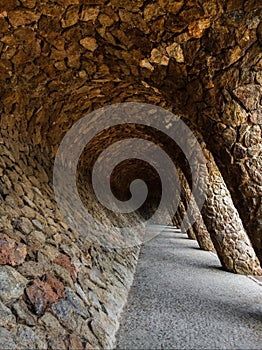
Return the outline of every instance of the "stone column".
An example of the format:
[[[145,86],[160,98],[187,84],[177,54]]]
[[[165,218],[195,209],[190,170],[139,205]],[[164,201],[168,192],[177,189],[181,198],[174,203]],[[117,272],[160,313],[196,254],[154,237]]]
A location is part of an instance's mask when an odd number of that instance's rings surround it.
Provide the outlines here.
[[[177,212],[174,216],[172,222],[173,220],[173,225],[178,228],[180,227],[179,220],[178,222]]]
[[[217,253],[223,267],[229,271],[242,274],[260,274],[262,272],[259,261],[243,226],[237,210],[234,205],[229,191],[218,169],[210,152],[205,150],[205,155],[207,159],[208,179],[206,200],[201,211],[203,218]]]
[[[179,205],[178,209],[181,220],[181,228],[182,232],[186,232],[188,236],[189,239],[191,239],[195,240],[196,238],[195,234],[192,228],[189,223],[187,216],[185,207],[182,201],[182,199],[179,204]]]
[[[245,1],[239,1],[227,0],[223,2],[212,0],[200,2],[194,9],[198,13],[197,18],[188,16],[188,6],[179,7],[178,22],[174,27],[172,20],[160,22],[161,28],[161,38],[169,38],[169,34],[165,33],[167,26],[173,37],[171,45],[164,39],[147,53],[140,62],[141,70],[140,74],[146,82],[160,90],[162,94],[174,107],[174,111],[188,119],[201,131],[229,189],[244,226],[258,257],[262,262],[262,163],[261,159],[262,149],[262,139],[261,135],[262,115],[261,97],[262,91],[261,59],[262,27],[261,17],[262,11],[259,0]],[[176,10],[169,3],[163,1],[160,6],[164,8],[167,14]],[[151,23],[149,30],[154,28]],[[150,15],[147,20],[152,21]],[[184,28],[183,33],[179,25]],[[156,11],[162,12],[159,7]],[[184,20],[179,23],[179,18]]]
[[[196,203],[191,192],[191,190],[187,180],[182,170],[178,166],[177,169],[181,184],[181,195],[184,200],[187,204],[187,211],[189,214],[190,218],[193,218],[192,223],[192,228],[195,234],[196,239],[201,249],[205,250],[210,251],[216,252],[208,231],[207,230],[202,218],[202,216]]]

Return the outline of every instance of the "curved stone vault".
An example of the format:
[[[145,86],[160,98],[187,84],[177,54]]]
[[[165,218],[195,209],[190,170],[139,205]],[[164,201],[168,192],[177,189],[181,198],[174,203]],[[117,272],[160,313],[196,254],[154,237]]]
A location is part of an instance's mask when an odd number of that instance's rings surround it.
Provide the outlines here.
[[[77,120],[100,107],[123,102],[141,102],[159,106],[174,113],[184,120],[199,141],[206,160],[205,168],[208,179],[206,201],[201,209],[196,200],[191,202],[192,178],[187,163],[177,145],[165,135],[151,128],[135,124],[123,125],[106,130],[99,134],[88,144],[79,161],[77,184],[82,200],[95,217],[109,227],[111,222],[118,223],[119,218],[100,206],[92,190],[91,171],[100,152],[119,140],[137,137],[153,142],[162,148],[176,165],[182,189],[178,209],[172,220],[175,225],[181,226],[191,239],[196,239],[200,248],[216,252],[224,269],[235,273],[261,275],[262,243],[262,168],[261,151],[262,113],[261,100],[262,78],[262,46],[261,0],[159,0],[155,1],[135,0],[96,0],[0,0],[0,146],[1,150],[0,169],[0,338],[9,348],[68,349],[112,348],[120,314],[128,294],[139,253],[139,246],[123,249],[108,249],[92,243],[70,228],[63,218],[56,203],[52,182],[54,161],[61,141]],[[129,185],[136,178],[142,178],[148,185],[149,195],[141,210],[120,219],[127,224],[140,223],[156,209],[161,196],[161,185],[157,172],[145,163],[134,159],[121,163],[113,172],[111,184],[114,193],[121,201],[130,198]],[[195,221],[191,228],[189,224],[186,215],[194,217]]]

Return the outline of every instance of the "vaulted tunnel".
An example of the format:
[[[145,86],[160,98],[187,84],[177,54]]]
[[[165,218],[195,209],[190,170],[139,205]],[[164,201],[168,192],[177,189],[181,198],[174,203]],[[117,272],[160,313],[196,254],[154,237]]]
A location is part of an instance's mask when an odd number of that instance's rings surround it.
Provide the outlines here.
[[[53,181],[55,159],[62,139],[79,119],[100,108],[120,103],[138,102],[160,107],[177,115],[193,132],[205,156],[205,170],[207,174],[207,196],[204,205],[198,208],[197,198],[192,198],[192,176],[187,158],[172,139],[159,130],[135,123],[124,124],[107,128],[95,136],[86,146],[78,162],[76,183],[80,197],[88,210],[115,238],[110,224],[126,226],[140,225],[158,209],[162,194],[161,179],[156,169],[143,160],[134,158],[119,162],[111,175],[111,190],[120,201],[131,199],[130,185],[134,179],[143,179],[148,186],[148,197],[140,209],[127,215],[117,215],[99,204],[92,187],[92,170],[101,152],[110,146],[127,139],[147,140],[161,148],[171,159],[176,166],[181,188],[177,212],[171,218],[169,213],[163,213],[163,217],[185,230],[190,238],[196,239],[200,247],[217,253],[223,267],[230,272],[245,274],[261,274],[262,185],[261,180],[261,49],[262,31],[260,2],[255,0],[241,1],[212,0],[194,1],[101,1],[69,0],[63,1],[5,0],[0,3],[0,97],[1,126],[0,137],[1,156],[0,163],[0,228],[1,308],[5,313],[0,335],[14,350],[21,343],[26,349],[32,345],[39,349],[111,347],[117,327],[119,314],[126,300],[138,257],[139,245],[117,249],[87,239],[95,227],[87,226],[85,235],[71,227],[62,215],[54,194]],[[123,152],[120,143],[114,154],[115,159]]]

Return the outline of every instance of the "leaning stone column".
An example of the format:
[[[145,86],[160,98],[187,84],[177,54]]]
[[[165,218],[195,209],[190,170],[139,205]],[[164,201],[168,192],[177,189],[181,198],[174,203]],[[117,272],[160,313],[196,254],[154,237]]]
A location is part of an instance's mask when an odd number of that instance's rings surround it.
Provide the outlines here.
[[[177,213],[176,213],[173,218],[172,221],[174,226],[179,228],[180,226],[179,219],[178,221]]]
[[[181,228],[182,220],[178,211],[179,210],[177,210],[174,216],[174,223],[176,223],[178,228]]]
[[[257,275],[262,273],[259,261],[251,244],[238,213],[234,205],[229,191],[214,161],[212,154],[205,149],[204,152],[207,159],[208,178],[207,189],[207,197],[201,212],[209,233],[222,265],[226,270],[237,273],[244,274],[252,274]]]
[[[227,0],[223,2],[212,0],[198,2],[197,6],[199,15],[197,20],[192,21],[192,17],[186,15],[188,8],[179,6],[178,24],[179,18],[183,17],[183,34],[174,36],[171,44],[165,41],[165,25],[163,24],[160,44],[155,43],[154,49],[146,54],[140,62],[140,76],[152,87],[157,88],[166,99],[171,102],[176,113],[183,116],[191,121],[203,135],[214,156],[233,198],[236,207],[258,257],[262,262],[262,181],[261,177],[262,169],[261,154],[262,136],[261,132],[262,116],[261,94],[262,90],[261,65],[262,25],[261,19],[262,9],[259,5],[262,0],[238,1]],[[158,1],[159,7],[165,8],[166,13],[176,11],[169,1]],[[154,26],[150,23],[149,32]],[[171,24],[170,30],[176,30]]]
[[[195,234],[196,239],[201,249],[205,250],[210,251],[216,252],[208,231],[207,230],[202,218],[202,216],[194,198],[187,180],[182,170],[177,166],[177,171],[180,179],[181,185],[181,196],[183,200],[187,203],[187,210],[189,217],[193,220],[188,224],[192,224],[192,228]]]
[[[190,239],[196,240],[196,237],[194,232],[190,224],[189,223],[187,216],[186,210],[184,205],[181,199],[178,208],[179,213],[181,218],[181,230],[186,232],[188,236],[189,240]]]

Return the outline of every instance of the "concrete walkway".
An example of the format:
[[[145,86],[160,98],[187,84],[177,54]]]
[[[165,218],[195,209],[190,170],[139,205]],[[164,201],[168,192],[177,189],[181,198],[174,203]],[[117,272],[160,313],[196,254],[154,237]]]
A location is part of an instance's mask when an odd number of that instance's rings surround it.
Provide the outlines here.
[[[123,313],[120,328],[117,337],[117,349],[246,349],[262,349],[262,287],[250,278],[226,272],[222,270],[218,259],[214,254],[199,250],[196,242],[188,239],[177,230],[175,232],[169,229],[156,238],[145,244],[141,252],[140,258],[127,306]]]

